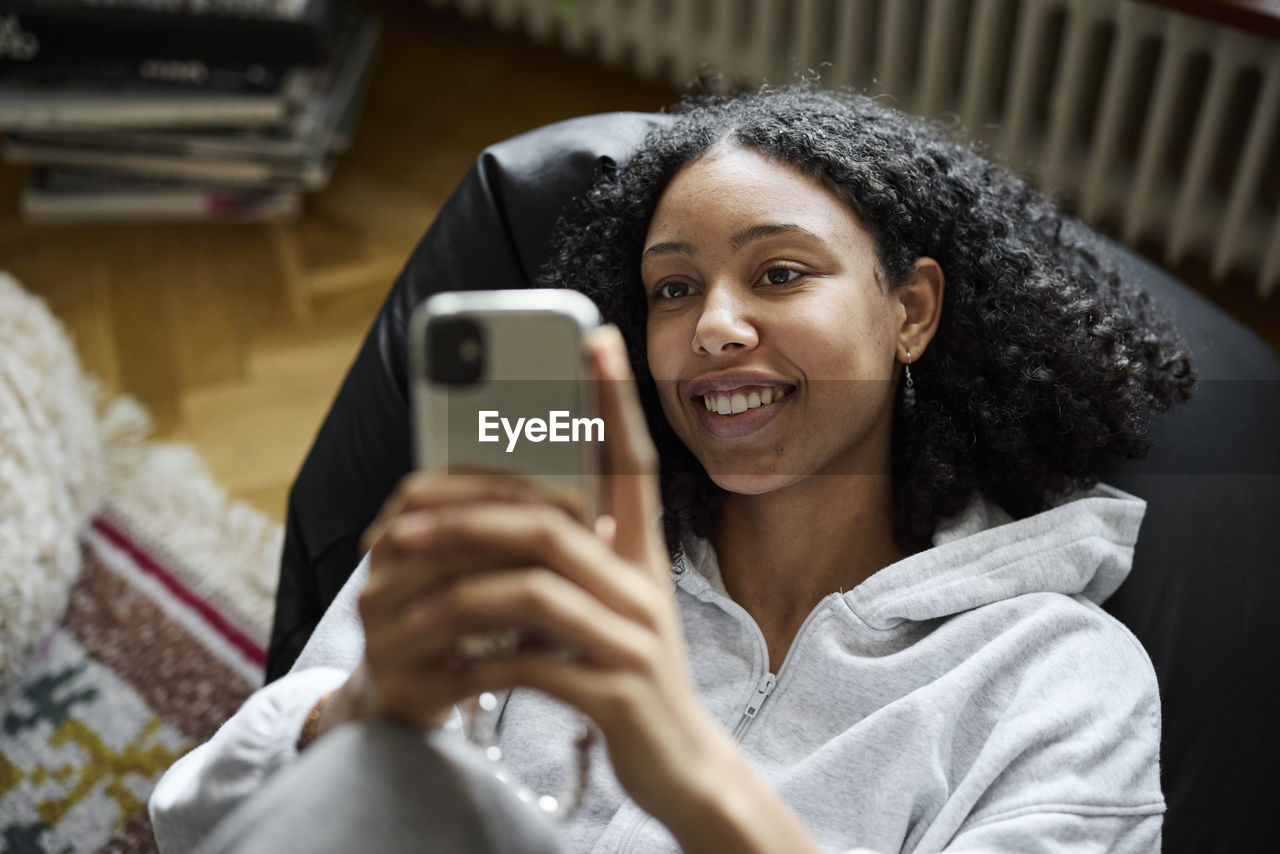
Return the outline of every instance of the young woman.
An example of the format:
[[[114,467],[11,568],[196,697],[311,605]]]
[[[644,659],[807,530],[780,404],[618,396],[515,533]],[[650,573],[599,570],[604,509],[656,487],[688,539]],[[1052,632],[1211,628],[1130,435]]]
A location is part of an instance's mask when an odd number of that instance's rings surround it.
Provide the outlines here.
[[[1158,780],[1159,708],[1154,674],[1138,642],[1096,605],[1124,580],[1143,511],[1142,501],[1095,483],[1098,452],[1142,453],[1146,417],[1187,394],[1192,372],[1179,343],[1140,294],[1129,293],[1079,242],[1081,231],[1032,190],[935,128],[862,97],[798,88],[692,104],[671,128],[654,133],[629,165],[603,175],[561,229],[545,282],[586,291],[618,327],[593,339],[608,445],[610,515],[590,531],[520,482],[426,474],[407,477],[368,533],[368,556],[327,615],[291,675],[258,692],[215,738],[173,767],[152,798],[153,819],[163,848],[184,849],[221,822],[212,850],[271,850],[281,844],[478,850],[715,851],[1159,850],[1163,804]],[[536,791],[556,791],[569,763],[565,750],[582,714],[603,734],[581,808],[558,829],[530,834],[522,805],[496,806],[471,760],[451,742],[453,704],[484,690],[502,694],[501,747],[505,769]],[[507,658],[458,661],[459,637],[511,628],[554,643],[526,646]]]

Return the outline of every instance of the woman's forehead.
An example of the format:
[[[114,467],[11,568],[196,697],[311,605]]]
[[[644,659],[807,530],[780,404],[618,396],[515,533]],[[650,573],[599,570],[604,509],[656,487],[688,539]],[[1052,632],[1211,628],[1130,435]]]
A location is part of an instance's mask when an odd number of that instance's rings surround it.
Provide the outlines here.
[[[792,165],[748,148],[733,147],[716,149],[684,166],[673,178],[660,198],[649,227],[647,244],[679,238],[666,232],[673,230],[687,232],[694,227],[699,231],[713,232],[732,227],[731,243],[739,244],[743,229],[760,229],[786,225],[824,236],[865,230],[850,207],[819,180]]]

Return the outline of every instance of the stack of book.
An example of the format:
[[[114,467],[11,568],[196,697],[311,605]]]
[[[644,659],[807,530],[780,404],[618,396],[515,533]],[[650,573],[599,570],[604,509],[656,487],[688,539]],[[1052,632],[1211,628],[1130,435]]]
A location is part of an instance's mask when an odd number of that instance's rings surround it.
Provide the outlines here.
[[[351,142],[377,41],[378,24],[344,0],[0,0],[0,131],[7,134],[2,155],[7,162],[35,166],[22,197],[22,212],[26,220],[183,219],[216,220],[276,219],[298,215],[303,195],[327,185],[335,159]]]

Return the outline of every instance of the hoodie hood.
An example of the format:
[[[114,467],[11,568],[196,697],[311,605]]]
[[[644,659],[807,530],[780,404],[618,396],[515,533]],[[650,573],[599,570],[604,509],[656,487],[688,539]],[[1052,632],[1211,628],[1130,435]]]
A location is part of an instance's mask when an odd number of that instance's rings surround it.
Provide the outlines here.
[[[1090,490],[1073,493],[1058,505],[1033,516],[1014,521],[991,501],[977,495],[963,512],[945,521],[934,537],[934,547],[882,569],[845,596],[850,608],[871,627],[888,629],[902,622],[937,619],[1028,593],[1048,592],[1082,596],[1099,605],[1119,587],[1131,569],[1134,545],[1146,506],[1145,501],[1104,484]]]
[[[919,622],[942,618],[1024,594],[1048,592],[1082,596],[1098,605],[1115,592],[1131,570],[1133,551],[1147,502],[1101,483],[1094,488],[1071,493],[1048,510],[1017,521],[985,496],[975,495],[964,511],[943,521],[934,536],[934,547],[883,568],[843,596],[850,609],[871,628],[889,630],[905,622]],[[686,562],[723,594],[724,588],[714,550],[705,539],[685,542]]]

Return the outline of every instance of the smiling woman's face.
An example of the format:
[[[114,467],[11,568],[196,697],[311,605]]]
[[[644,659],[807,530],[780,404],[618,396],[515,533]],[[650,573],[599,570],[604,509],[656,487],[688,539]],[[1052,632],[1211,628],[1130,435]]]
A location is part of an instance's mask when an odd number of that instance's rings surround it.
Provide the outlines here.
[[[880,276],[873,240],[848,207],[816,180],[750,150],[729,147],[696,160],[678,172],[659,201],[647,234],[641,270],[648,303],[647,348],[649,363],[668,422],[718,485],[731,492],[756,494],[787,487],[818,474],[888,474],[898,334],[906,312]]]

